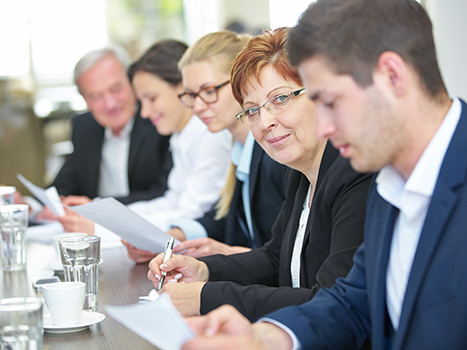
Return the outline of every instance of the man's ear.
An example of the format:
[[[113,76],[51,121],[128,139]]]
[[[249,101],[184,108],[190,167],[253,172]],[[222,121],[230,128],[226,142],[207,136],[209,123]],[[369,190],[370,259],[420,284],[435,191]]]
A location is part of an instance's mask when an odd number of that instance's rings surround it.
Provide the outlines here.
[[[389,85],[389,86],[393,91],[396,96],[400,96],[405,93],[408,87],[408,76],[409,72],[408,70],[407,63],[403,60],[401,56],[394,52],[390,51],[385,51],[379,56],[375,70],[377,73],[381,74],[383,78]]]

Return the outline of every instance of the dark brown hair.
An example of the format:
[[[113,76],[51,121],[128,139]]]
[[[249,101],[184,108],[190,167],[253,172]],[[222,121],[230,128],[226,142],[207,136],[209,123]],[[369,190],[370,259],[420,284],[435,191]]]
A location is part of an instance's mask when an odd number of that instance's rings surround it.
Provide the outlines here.
[[[131,82],[136,72],[141,71],[147,72],[155,75],[173,86],[178,85],[182,80],[181,74],[177,67],[178,62],[186,50],[188,45],[175,40],[164,40],[153,45],[135,62],[129,67],[128,74]]]
[[[323,56],[336,74],[349,74],[362,88],[373,84],[372,75],[379,57],[384,51],[391,51],[396,53],[416,71],[422,86],[429,96],[437,97],[446,92],[437,61],[431,22],[423,7],[416,0],[319,0],[312,4],[308,8],[301,16],[297,25],[290,30],[288,45],[289,56],[292,64],[296,66],[308,58],[315,56]]]

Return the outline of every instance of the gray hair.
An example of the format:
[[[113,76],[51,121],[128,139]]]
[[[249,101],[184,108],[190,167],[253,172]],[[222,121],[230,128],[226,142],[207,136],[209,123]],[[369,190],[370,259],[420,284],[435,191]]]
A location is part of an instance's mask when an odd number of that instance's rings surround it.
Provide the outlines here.
[[[122,48],[118,46],[113,46],[93,50],[87,53],[79,59],[74,68],[73,76],[74,82],[79,88],[78,81],[79,77],[94,66],[98,62],[105,57],[109,56],[113,56],[124,66],[125,70],[128,68],[131,63],[130,57],[126,51]]]

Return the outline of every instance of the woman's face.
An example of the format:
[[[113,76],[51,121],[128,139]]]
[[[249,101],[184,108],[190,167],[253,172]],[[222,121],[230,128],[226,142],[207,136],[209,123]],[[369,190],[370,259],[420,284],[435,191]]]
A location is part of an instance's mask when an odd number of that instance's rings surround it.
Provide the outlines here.
[[[304,93],[295,97],[291,97],[280,111],[269,111],[265,108],[260,108],[255,122],[251,124],[251,130],[255,138],[266,152],[275,160],[305,173],[309,171],[312,166],[320,145],[325,141],[317,139],[314,135],[314,105]],[[248,83],[248,90],[242,96],[244,101],[243,105],[244,109],[261,106],[267,101],[276,96],[283,95],[303,87],[291,80],[286,80],[271,66],[266,66],[260,74],[260,83],[253,78]],[[246,119],[244,123],[250,123]]]
[[[227,84],[217,90],[218,98],[216,102],[212,103],[205,103],[199,96],[196,98],[192,109],[194,114],[198,116],[207,126],[210,132],[217,132],[226,129],[230,130],[238,126],[238,122],[234,116],[242,109],[233,96],[230,84]],[[201,61],[190,64],[182,69],[182,76],[184,88],[186,92],[197,93],[203,88],[217,86],[229,80],[231,75],[222,72],[216,68],[208,61]]]
[[[178,86],[172,86],[164,80],[153,74],[142,71],[137,71],[134,76],[132,83],[136,95],[141,104],[141,117],[150,119],[160,134],[165,135],[169,135],[175,132],[180,132],[186,124],[187,108],[182,105],[178,98],[178,94],[183,92],[183,88],[181,84]]]

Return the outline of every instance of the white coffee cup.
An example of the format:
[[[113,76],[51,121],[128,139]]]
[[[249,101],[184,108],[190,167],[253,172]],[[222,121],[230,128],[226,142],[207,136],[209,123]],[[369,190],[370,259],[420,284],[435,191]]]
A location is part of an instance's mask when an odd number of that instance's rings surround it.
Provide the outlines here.
[[[46,304],[52,318],[53,324],[57,326],[71,326],[79,324],[85,298],[85,282],[58,282],[56,283],[47,284],[43,286],[43,293]]]

